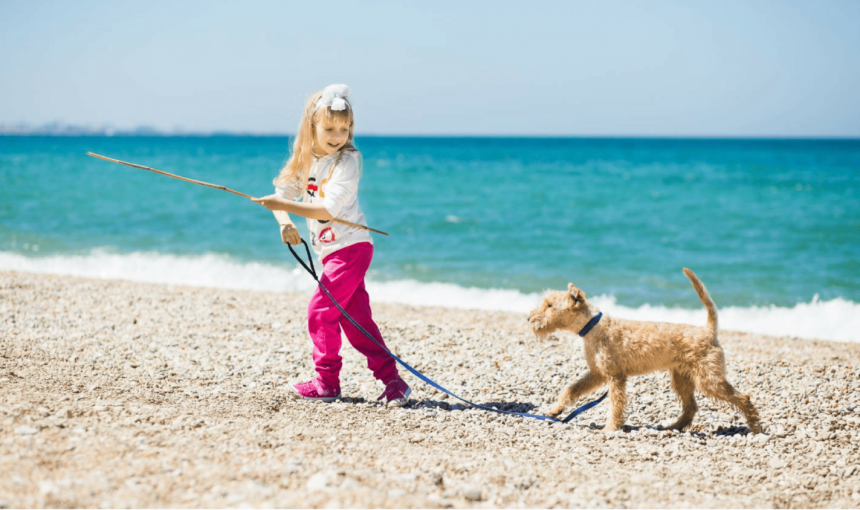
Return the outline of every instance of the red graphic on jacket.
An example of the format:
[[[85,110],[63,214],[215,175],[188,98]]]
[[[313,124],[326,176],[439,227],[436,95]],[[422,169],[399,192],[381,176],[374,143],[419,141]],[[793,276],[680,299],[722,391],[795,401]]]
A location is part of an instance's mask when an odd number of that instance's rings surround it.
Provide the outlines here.
[[[316,196],[316,192],[318,191],[318,187],[316,183],[316,179],[312,177],[308,178],[308,183],[307,192],[309,196],[314,197]]]
[[[322,230],[319,235],[319,241],[325,244],[328,244],[335,241],[335,236],[334,232],[331,227],[329,227]]]

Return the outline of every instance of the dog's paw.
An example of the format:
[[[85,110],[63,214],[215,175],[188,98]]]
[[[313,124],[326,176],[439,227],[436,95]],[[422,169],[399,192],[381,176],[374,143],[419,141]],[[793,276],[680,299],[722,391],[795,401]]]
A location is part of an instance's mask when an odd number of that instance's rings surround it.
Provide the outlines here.
[[[690,425],[692,420],[679,420],[669,425],[661,428],[668,430],[672,430],[677,432],[681,432]]]
[[[623,431],[625,426],[624,423],[615,423],[607,422],[602,429],[602,432],[607,433]]]
[[[558,416],[563,412],[565,408],[560,406],[554,406],[547,412],[547,416],[553,417],[557,417]]]

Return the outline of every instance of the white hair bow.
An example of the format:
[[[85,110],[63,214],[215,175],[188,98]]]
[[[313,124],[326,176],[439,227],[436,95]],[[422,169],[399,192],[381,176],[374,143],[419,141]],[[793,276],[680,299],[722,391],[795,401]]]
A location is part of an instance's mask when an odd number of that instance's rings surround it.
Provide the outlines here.
[[[320,99],[316,104],[314,112],[323,106],[328,106],[333,111],[339,111],[347,109],[347,99],[351,92],[349,87],[344,84],[333,84],[324,88]]]

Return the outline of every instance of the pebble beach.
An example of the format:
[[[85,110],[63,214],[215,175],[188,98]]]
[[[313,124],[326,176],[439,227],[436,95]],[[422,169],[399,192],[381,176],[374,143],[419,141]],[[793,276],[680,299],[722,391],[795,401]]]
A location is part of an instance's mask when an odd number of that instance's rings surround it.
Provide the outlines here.
[[[316,507],[396,507],[471,508],[508,507],[857,508],[860,501],[860,344],[720,331],[730,381],[759,407],[766,433],[750,434],[737,411],[698,395],[700,410],[692,427],[681,433],[661,429],[681,413],[666,374],[656,373],[631,379],[626,431],[604,433],[605,402],[566,425],[472,410],[401,371],[413,389],[408,407],[388,410],[375,401],[382,390],[356,351],[344,343],[343,400],[333,404],[293,401],[285,385],[313,375],[310,341],[306,332],[307,295],[173,286],[0,271],[0,508],[37,507]],[[580,338],[562,333],[538,342],[521,314],[374,303],[374,315],[390,348],[426,375],[466,398],[513,411],[544,413],[563,386],[586,371]]]

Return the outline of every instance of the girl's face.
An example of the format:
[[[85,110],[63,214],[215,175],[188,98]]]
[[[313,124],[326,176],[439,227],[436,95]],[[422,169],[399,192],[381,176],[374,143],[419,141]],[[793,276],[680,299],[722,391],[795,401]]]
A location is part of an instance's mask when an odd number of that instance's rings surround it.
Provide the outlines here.
[[[315,145],[316,151],[324,155],[334,154],[345,145],[349,137],[349,127],[347,123],[343,122],[338,122],[328,119],[324,119],[316,124],[315,133]]]

